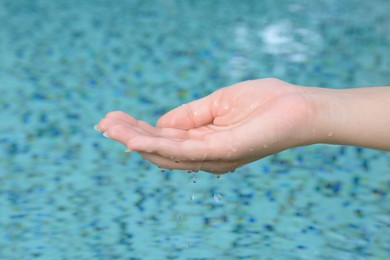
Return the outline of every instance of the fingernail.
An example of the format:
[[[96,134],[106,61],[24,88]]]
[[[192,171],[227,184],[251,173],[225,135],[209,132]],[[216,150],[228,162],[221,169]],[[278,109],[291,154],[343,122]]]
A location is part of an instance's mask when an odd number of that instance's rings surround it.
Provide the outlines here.
[[[98,125],[94,125],[94,129],[99,132],[103,132],[99,129]]]
[[[132,152],[132,150],[128,149],[127,149],[123,152]]]
[[[109,138],[110,138],[107,133],[108,132],[104,132],[103,135],[104,137]]]

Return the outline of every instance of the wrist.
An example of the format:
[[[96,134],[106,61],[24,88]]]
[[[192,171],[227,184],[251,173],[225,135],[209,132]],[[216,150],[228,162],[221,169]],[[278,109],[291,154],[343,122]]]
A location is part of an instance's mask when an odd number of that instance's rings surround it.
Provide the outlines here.
[[[300,87],[304,97],[308,104],[308,108],[312,116],[307,121],[305,127],[305,131],[302,132],[304,136],[302,137],[304,145],[317,144],[315,143],[338,144],[342,143],[342,129],[345,124],[346,116],[342,105],[341,98],[343,90],[339,89],[333,89],[314,87]]]

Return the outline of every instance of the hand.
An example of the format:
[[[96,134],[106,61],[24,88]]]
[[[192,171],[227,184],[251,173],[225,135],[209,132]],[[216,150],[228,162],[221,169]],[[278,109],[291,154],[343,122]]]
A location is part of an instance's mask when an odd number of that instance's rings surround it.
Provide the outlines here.
[[[226,173],[246,164],[267,156],[292,147],[309,144],[314,114],[314,110],[303,88],[280,80],[271,78],[241,82],[229,87],[222,88],[203,98],[178,107],[167,113],[158,120],[156,128],[143,121],[138,120],[123,112],[119,111],[110,112],[98,124],[99,130],[106,133],[109,137],[123,144],[132,151],[140,153],[143,158],[152,162],[162,168],[172,169],[201,170],[217,174]]]

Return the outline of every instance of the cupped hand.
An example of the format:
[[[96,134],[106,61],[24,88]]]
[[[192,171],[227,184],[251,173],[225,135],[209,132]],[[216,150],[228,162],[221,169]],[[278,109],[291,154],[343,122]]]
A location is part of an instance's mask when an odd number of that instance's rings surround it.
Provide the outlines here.
[[[310,129],[314,116],[314,111],[303,87],[298,86],[276,79],[269,78],[242,82],[228,87],[222,88],[205,97],[180,106],[162,116],[158,121],[156,127],[120,111],[109,112],[99,123],[98,127],[100,131],[105,132],[108,137],[122,143],[130,150],[140,153],[142,157],[162,168],[171,169],[200,170],[218,174],[226,173],[246,164],[292,147],[308,144]]]

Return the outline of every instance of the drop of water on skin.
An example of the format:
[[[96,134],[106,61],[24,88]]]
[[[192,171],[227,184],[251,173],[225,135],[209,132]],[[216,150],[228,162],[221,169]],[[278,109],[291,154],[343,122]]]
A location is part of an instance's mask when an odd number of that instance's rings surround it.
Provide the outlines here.
[[[232,146],[231,150],[234,154],[237,150],[237,148],[233,147]]]
[[[329,133],[328,134],[329,137],[333,136],[333,132],[331,132]]]
[[[214,193],[214,197],[213,195],[215,201],[218,203],[221,203],[223,198],[223,196],[221,194],[217,193],[215,195]]]

